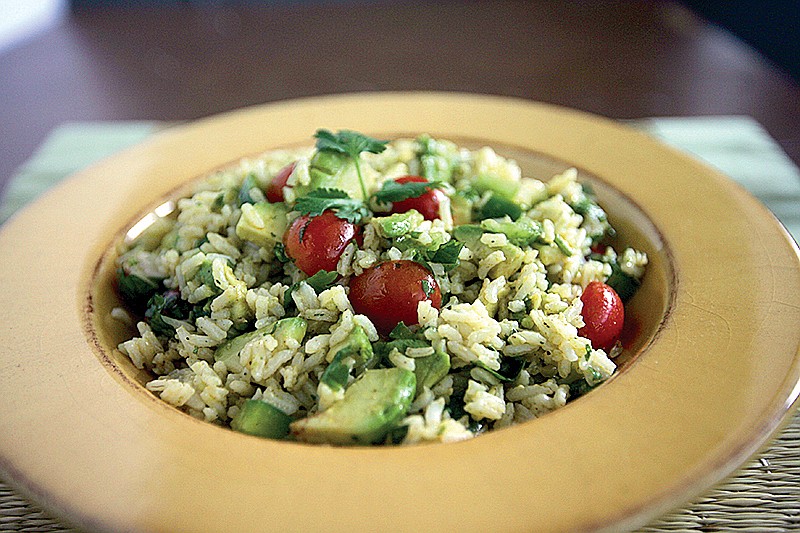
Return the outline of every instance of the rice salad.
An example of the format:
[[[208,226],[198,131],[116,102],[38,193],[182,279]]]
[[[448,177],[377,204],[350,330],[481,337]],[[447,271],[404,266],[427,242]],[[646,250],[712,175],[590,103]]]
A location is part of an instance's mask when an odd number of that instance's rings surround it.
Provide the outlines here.
[[[139,331],[117,347],[137,367],[152,375],[145,387],[164,401],[199,419],[261,437],[325,444],[408,444],[457,441],[537,418],[588,392],[614,374],[624,319],[624,304],[636,291],[648,262],[645,253],[633,249],[615,250],[606,240],[615,233],[602,209],[571,168],[545,182],[523,176],[518,164],[487,147],[473,151],[430,136],[382,141],[351,131],[317,130],[313,147],[272,151],[215,172],[196,184],[192,195],[175,201],[172,213],[131,234],[119,248],[116,284],[123,304],[111,314]]]

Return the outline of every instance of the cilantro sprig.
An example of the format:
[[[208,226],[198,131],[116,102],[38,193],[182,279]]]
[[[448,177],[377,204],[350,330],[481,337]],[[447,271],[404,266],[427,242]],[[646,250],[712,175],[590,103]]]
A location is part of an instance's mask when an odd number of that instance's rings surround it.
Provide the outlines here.
[[[341,130],[335,134],[328,130],[324,129],[320,129],[315,133],[316,143],[316,149],[319,151],[329,151],[346,154],[353,160],[361,189],[364,201],[368,200],[368,195],[361,171],[359,161],[361,152],[366,152],[378,154],[384,151],[388,142],[376,139],[354,131],[348,130]]]
[[[376,201],[381,204],[399,202],[407,199],[420,197],[428,191],[434,189],[443,187],[443,182],[418,182],[412,181],[401,183],[394,180],[386,180],[383,184],[381,189],[373,195]]]
[[[312,217],[321,215],[326,210],[334,210],[337,217],[347,220],[355,224],[359,223],[363,219],[368,217],[370,213],[363,201],[351,198],[346,192],[339,189],[335,189],[321,188],[310,191],[308,194],[297,199],[295,205],[295,209],[304,215],[308,215]]]
[[[430,250],[422,248],[416,249],[414,255],[413,260],[421,264],[432,271],[430,264],[433,263],[441,264],[445,271],[450,271],[456,268],[459,263],[459,255],[464,244],[456,240],[450,240],[434,250]]]

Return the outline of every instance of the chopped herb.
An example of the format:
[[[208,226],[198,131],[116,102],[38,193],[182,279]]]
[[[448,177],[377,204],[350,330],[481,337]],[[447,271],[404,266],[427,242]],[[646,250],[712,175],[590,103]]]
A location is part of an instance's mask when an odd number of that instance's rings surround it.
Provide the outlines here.
[[[277,260],[282,263],[286,263],[290,261],[290,258],[286,255],[285,250],[285,245],[281,242],[276,242],[274,249],[274,254]]]
[[[417,249],[415,254],[414,259],[430,270],[430,263],[441,264],[445,271],[450,271],[456,268],[459,263],[459,255],[464,244],[456,240],[452,239],[434,250],[424,249]]]
[[[341,130],[335,134],[325,129],[318,129],[315,135],[316,140],[316,147],[318,151],[329,151],[346,154],[354,161],[364,201],[368,199],[367,191],[363,179],[359,162],[361,152],[379,153],[383,152],[386,148],[388,141],[381,141],[354,131],[346,130]]]
[[[368,217],[370,213],[363,201],[350,198],[347,193],[339,189],[332,189],[322,188],[310,191],[307,195],[298,198],[295,204],[295,209],[301,213],[312,217],[321,215],[325,211],[330,209],[334,211],[337,217],[347,220],[355,224],[359,223],[362,219]]]
[[[212,212],[219,213],[225,204],[225,193],[223,192],[216,196],[214,201],[211,207]]]
[[[398,202],[412,198],[416,198],[421,196],[432,189],[440,188],[444,185],[440,182],[416,182],[412,181],[401,183],[391,179],[384,182],[381,189],[373,195],[377,202],[383,204],[394,202]]]
[[[432,285],[427,279],[423,279],[421,282],[423,290],[424,294],[425,292],[426,297],[430,297],[430,296],[434,291],[434,289]]]
[[[138,275],[133,273],[127,273],[124,268],[120,267],[117,270],[119,292],[126,301],[133,305],[143,305],[159,288],[160,284],[160,280]]]
[[[572,256],[574,252],[568,244],[564,240],[560,235],[556,234],[553,241],[554,243],[564,255],[568,256]]]
[[[611,265],[612,269],[612,273],[606,281],[606,284],[613,288],[619,296],[623,303],[627,303],[631,299],[638,289],[641,284],[639,280],[625,273],[622,270],[616,262],[612,262]]]
[[[155,334],[162,337],[170,337],[175,334],[175,328],[164,321],[162,317],[167,317],[180,320],[187,319],[190,315],[190,304],[181,299],[178,291],[172,290],[162,294],[155,294],[150,298],[145,314],[145,318]]]
[[[248,174],[243,181],[237,198],[239,207],[245,203],[256,203],[257,199],[253,198],[251,194],[251,190],[258,187],[258,184],[254,175],[252,174]]]
[[[506,382],[510,382],[517,378],[525,366],[525,362],[524,358],[518,357],[501,357],[500,362],[500,368],[497,370],[493,370],[480,361],[476,362],[476,366],[482,368],[501,381]]]
[[[395,340],[400,339],[407,339],[414,338],[414,334],[411,329],[407,326],[401,320],[390,333],[389,336],[390,338]]]
[[[518,219],[523,213],[522,209],[515,202],[503,198],[496,194],[492,194],[480,209],[477,215],[480,220],[491,218],[501,218],[508,215],[512,220]]]

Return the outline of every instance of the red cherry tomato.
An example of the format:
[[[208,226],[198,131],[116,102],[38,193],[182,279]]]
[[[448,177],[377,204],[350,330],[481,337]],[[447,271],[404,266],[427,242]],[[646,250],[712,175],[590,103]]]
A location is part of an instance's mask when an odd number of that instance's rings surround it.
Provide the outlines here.
[[[293,260],[297,267],[310,276],[321,270],[335,271],[338,262],[346,246],[355,238],[357,243],[360,238],[360,228],[351,222],[337,217],[333,211],[329,210],[317,216],[302,215],[293,221],[284,235],[283,240],[286,255]]]
[[[272,203],[284,202],[283,189],[286,185],[288,179],[295,167],[296,162],[294,162],[282,168],[275,176],[267,187],[266,194],[267,200]]]
[[[438,189],[429,189],[420,196],[415,198],[411,198],[393,203],[391,213],[402,213],[414,209],[421,213],[426,220],[432,220],[440,218],[439,214],[440,206],[445,197],[444,192]],[[395,181],[399,183],[418,182],[426,182],[426,178],[419,176],[410,176],[399,177]]]
[[[624,321],[624,308],[621,299],[613,288],[599,281],[593,281],[588,284],[580,298],[583,303],[582,316],[586,325],[578,331],[580,336],[590,339],[593,347],[608,350],[613,347],[622,332]]]
[[[360,275],[353,277],[349,284],[349,298],[356,313],[366,315],[373,323],[379,332],[386,335],[401,321],[410,326],[418,323],[417,306],[420,301],[429,300],[434,308],[440,309],[442,297],[438,284],[431,272],[418,263],[408,260],[396,260],[381,263],[366,270]]]

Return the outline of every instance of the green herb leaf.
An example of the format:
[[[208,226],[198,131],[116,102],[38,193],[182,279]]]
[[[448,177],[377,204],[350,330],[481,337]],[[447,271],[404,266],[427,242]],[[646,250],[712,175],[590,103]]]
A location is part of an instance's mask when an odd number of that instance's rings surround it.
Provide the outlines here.
[[[425,279],[421,281],[421,282],[424,294],[425,292],[426,297],[428,297],[433,293],[434,289],[431,283],[426,279]]]
[[[258,184],[253,174],[248,174],[243,181],[237,197],[239,207],[245,203],[256,203],[257,199],[253,198],[251,194],[251,190],[258,187]],[[224,197],[222,199],[224,202]],[[216,204],[217,199],[215,199]]]
[[[291,295],[299,287],[301,283],[306,283],[312,287],[317,294],[333,285],[340,275],[335,271],[320,270],[318,272],[306,279],[293,284],[284,292],[283,301],[284,307],[294,305]]]
[[[383,141],[349,130],[341,130],[335,134],[325,129],[318,129],[315,135],[316,141],[316,147],[318,151],[329,151],[347,154],[354,162],[362,194],[362,198],[365,202],[368,198],[368,194],[364,183],[359,161],[361,152],[379,153],[383,152],[386,148],[388,141]]]
[[[379,140],[351,130],[341,130],[335,134],[328,130],[324,129],[320,129],[315,133],[316,143],[316,148],[321,151],[326,150],[348,154],[351,158],[356,158],[361,152],[380,153],[385,150],[388,141]]]
[[[284,243],[280,242],[276,242],[274,249],[274,254],[277,260],[282,263],[288,263],[291,259],[286,255]]]
[[[435,250],[417,249],[415,255],[414,259],[430,270],[430,263],[437,263],[442,265],[445,271],[449,272],[457,267],[459,263],[459,254],[464,244],[454,239],[452,239]]]
[[[389,334],[389,338],[394,340],[403,339],[409,339],[414,338],[414,334],[409,327],[405,325],[406,324],[401,320]]]
[[[347,220],[355,224],[359,223],[362,219],[368,217],[370,213],[363,201],[350,198],[347,193],[339,189],[332,189],[323,188],[312,190],[306,195],[297,199],[295,205],[295,209],[305,215],[314,216],[320,216],[325,210],[333,209],[337,217]]]
[[[152,296],[148,302],[148,306],[145,314],[145,318],[153,331],[156,335],[164,337],[171,337],[175,332],[175,328],[164,321],[162,317],[167,317],[180,320],[184,320],[190,317],[191,305],[180,298],[180,292],[172,290],[163,294],[156,294]]]
[[[413,182],[399,183],[394,180],[386,180],[383,184],[381,189],[373,195],[376,201],[383,204],[394,202],[399,202],[407,199],[420,197],[428,191],[437,188],[441,188],[443,184],[440,182]]]

